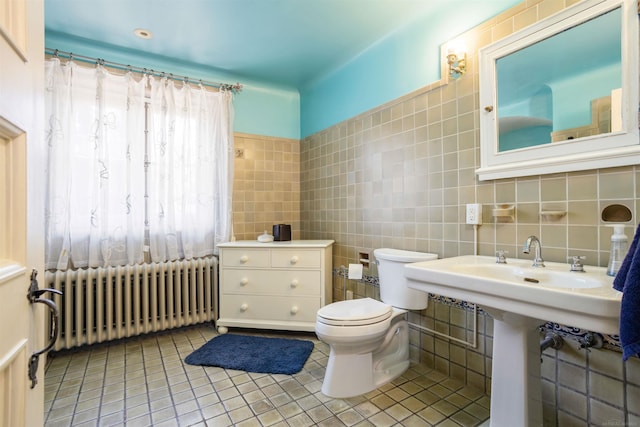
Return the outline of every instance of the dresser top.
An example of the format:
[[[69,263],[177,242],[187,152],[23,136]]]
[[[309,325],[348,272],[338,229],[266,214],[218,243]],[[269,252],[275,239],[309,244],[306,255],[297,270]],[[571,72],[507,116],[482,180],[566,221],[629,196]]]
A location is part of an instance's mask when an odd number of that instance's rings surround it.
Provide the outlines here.
[[[256,240],[245,240],[239,241],[221,243],[216,246],[223,248],[244,248],[248,247],[265,248],[303,248],[307,247],[312,248],[316,248],[320,247],[322,248],[330,246],[334,243],[334,240],[302,240],[280,241],[276,241],[267,243],[263,243]]]

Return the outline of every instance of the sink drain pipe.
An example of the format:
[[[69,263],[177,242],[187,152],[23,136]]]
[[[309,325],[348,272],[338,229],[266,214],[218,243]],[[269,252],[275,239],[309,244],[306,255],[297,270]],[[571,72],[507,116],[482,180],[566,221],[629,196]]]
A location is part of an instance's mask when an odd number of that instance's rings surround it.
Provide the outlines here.
[[[558,334],[553,332],[548,332],[545,337],[540,343],[540,349],[541,353],[548,348],[559,349],[562,347],[564,341],[562,337]]]

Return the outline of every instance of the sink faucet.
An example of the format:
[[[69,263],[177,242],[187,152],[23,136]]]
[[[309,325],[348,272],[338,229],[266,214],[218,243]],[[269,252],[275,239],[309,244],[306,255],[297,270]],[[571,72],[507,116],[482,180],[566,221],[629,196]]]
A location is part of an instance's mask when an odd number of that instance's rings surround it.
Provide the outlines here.
[[[542,252],[540,240],[537,237],[532,235],[533,236],[529,236],[525,242],[522,252],[529,255],[531,245],[533,244],[535,248],[533,262],[532,267],[545,267],[541,252]]]

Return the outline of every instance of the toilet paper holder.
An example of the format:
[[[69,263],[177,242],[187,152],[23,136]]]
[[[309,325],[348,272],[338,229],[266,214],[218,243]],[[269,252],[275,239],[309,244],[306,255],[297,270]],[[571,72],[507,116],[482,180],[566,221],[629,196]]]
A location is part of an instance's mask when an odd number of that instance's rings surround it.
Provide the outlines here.
[[[370,266],[369,253],[365,252],[359,252],[359,257],[358,255],[359,263],[363,265],[363,267],[367,268]]]

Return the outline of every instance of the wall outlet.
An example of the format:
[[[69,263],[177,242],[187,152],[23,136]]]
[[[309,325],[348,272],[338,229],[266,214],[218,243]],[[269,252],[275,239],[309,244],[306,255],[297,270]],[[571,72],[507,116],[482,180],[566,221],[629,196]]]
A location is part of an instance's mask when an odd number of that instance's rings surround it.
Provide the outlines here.
[[[482,225],[482,204],[466,204],[466,224],[477,225]]]
[[[352,300],[353,298],[353,291],[349,290],[347,290],[346,293],[346,299],[348,300]]]

